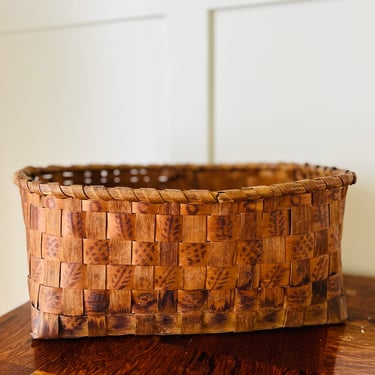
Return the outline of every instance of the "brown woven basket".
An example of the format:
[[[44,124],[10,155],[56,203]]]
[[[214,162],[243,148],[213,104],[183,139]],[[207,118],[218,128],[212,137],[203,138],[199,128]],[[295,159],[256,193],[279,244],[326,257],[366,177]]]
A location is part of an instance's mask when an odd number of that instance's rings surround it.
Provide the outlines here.
[[[343,287],[340,246],[346,193],[349,185],[355,183],[356,177],[353,172],[331,168],[306,165],[278,163],[273,164],[219,165],[195,166],[190,165],[164,166],[97,165],[37,168],[29,167],[15,173],[15,182],[20,188],[27,239],[32,326],[32,337],[37,338],[50,338],[133,334],[137,335],[192,334],[248,331],[343,322],[346,318],[346,307]]]

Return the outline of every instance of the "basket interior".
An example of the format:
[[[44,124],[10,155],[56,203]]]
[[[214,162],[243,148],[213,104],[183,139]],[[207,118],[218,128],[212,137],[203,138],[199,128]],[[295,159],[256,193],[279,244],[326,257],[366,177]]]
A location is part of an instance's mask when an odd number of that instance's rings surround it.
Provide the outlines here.
[[[194,166],[190,165],[135,166],[125,165],[99,165],[76,167],[52,167],[36,169],[31,173],[30,180],[42,183],[57,182],[64,186],[75,185],[102,185],[106,187],[124,186],[134,188],[179,189],[183,190],[194,189],[204,189],[215,191],[251,186],[266,185],[290,182],[308,178],[313,178],[335,174],[335,169],[330,168],[314,167],[309,165],[289,164],[280,163],[275,164],[219,165]]]

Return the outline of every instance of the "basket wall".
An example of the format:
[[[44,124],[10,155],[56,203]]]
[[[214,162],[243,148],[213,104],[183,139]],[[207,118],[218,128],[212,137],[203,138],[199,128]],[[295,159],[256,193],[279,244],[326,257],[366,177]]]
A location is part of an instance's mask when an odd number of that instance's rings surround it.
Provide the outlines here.
[[[280,184],[233,190],[165,190],[85,186],[83,167],[71,167],[68,177],[74,180],[75,174],[81,176],[77,184],[64,186],[62,181],[54,182],[62,172],[26,169],[15,176],[20,188],[26,229],[29,269],[29,285],[32,321],[32,337],[47,338],[115,335],[190,334],[248,331],[343,322],[347,317],[341,263],[341,242],[345,201],[348,185],[355,182],[355,175],[350,172],[317,169],[311,179],[295,182],[280,182],[289,172],[279,168],[273,171],[263,166],[256,174],[247,173],[247,181],[276,181]],[[226,186],[240,182],[218,167],[213,171],[203,170],[208,177],[206,183]],[[92,172],[105,170],[107,174],[97,172],[99,178],[128,173],[128,178],[134,177],[129,168],[96,166]],[[191,174],[187,182],[180,176],[180,187],[200,179]],[[149,172],[149,180],[157,178],[160,185],[160,168],[156,177]],[[137,168],[139,178],[146,175]],[[43,174],[47,177],[53,181],[43,181]],[[313,167],[305,167],[307,171],[314,171]]]

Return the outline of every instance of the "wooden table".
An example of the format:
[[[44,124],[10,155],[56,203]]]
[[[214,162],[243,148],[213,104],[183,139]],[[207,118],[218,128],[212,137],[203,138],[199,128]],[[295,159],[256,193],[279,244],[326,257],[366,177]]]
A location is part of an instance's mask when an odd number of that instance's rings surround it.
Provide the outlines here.
[[[169,374],[321,374],[375,374],[375,278],[345,276],[345,287],[347,295],[349,318],[345,325],[313,327],[236,334],[224,334],[192,336],[137,337],[133,336],[44,341],[31,339],[29,305],[25,304],[0,318],[0,374],[70,374]]]

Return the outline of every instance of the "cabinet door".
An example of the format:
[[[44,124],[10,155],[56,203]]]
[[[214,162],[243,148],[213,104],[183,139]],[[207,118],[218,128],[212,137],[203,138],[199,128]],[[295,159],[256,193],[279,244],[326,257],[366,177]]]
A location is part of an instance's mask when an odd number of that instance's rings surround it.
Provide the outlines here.
[[[375,220],[375,197],[370,191],[375,190],[375,155],[374,151],[375,97],[375,23],[375,3],[370,0],[347,0],[343,1],[261,1],[215,9],[212,14],[212,113],[213,154],[216,161],[294,161],[336,166],[356,171],[359,177],[359,183],[350,189],[347,202],[342,246],[344,272],[374,274],[375,254],[373,250],[372,228]]]
[[[374,22],[375,4],[368,0],[348,1],[262,2],[252,6],[217,10],[214,14],[214,73],[215,99],[214,103],[215,153],[216,160],[290,160],[323,164],[335,164],[355,168],[363,160],[370,158],[375,163],[374,155],[367,155],[373,140],[368,134],[375,117],[374,95],[375,91],[375,49],[373,41],[375,30]]]

